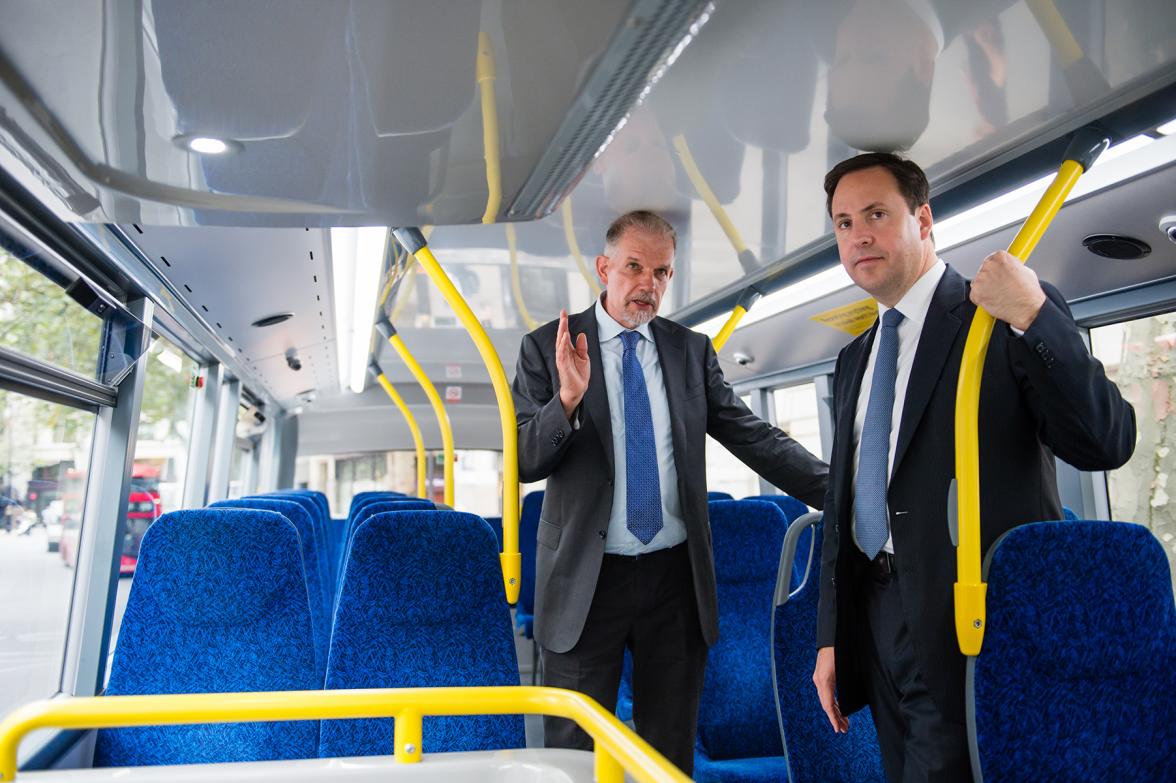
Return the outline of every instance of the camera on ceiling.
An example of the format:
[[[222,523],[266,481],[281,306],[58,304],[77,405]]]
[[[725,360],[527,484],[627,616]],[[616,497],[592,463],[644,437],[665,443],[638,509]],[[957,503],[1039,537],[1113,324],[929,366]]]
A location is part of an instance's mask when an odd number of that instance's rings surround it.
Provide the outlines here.
[[[285,356],[288,367],[294,371],[300,371],[302,368],[302,364],[295,349],[292,348],[287,350]]]
[[[748,366],[754,361],[754,357],[748,354],[741,352],[736,352],[731,356],[737,364],[744,367]]]
[[[1159,222],[1159,227],[1166,235],[1171,242],[1176,243],[1176,213],[1168,214],[1162,217]]]

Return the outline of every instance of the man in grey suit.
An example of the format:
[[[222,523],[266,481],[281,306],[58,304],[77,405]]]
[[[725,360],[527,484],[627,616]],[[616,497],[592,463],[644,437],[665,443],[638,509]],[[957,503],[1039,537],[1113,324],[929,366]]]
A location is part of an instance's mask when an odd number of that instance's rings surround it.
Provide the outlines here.
[[[606,290],[600,299],[586,311],[547,324],[523,338],[513,390],[517,411],[520,480],[547,480],[537,546],[534,632],[541,649],[545,685],[580,690],[613,711],[626,647],[633,658],[634,719],[638,733],[689,774],[692,770],[698,709],[707,651],[718,635],[717,597],[707,510],[705,435],[711,435],[760,475],[811,506],[822,505],[828,467],[779,429],[755,417],[726,383],[709,338],[655,315],[673,273],[676,238],[672,226],[653,212],[634,211],[617,218],[607,232],[605,254],[596,258],[596,271]],[[591,749],[591,739],[568,720],[545,720],[546,746]]]

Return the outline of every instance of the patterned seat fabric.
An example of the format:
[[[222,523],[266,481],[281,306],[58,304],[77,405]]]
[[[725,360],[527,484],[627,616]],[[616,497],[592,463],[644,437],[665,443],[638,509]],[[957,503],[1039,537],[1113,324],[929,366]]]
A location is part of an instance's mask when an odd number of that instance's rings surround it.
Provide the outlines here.
[[[528,493],[523,500],[520,512],[518,537],[521,560],[521,583],[515,616],[516,625],[527,639],[533,639],[535,581],[536,575],[537,536],[544,496],[544,492],[540,490]]]
[[[1102,520],[1030,523],[1013,529],[993,545],[986,559],[987,621],[982,651],[968,662],[968,720],[976,779],[985,781],[1172,780],[1176,752],[1176,618],[1170,568],[1162,545],[1145,526]]]
[[[451,511],[396,511],[373,515],[355,531],[341,587],[328,661],[326,688],[331,689],[497,685],[519,685],[518,665],[494,536],[487,523],[475,515]],[[525,747],[523,719],[518,715],[424,717],[423,749],[425,753]],[[320,749],[322,757],[390,754],[393,750],[393,719],[324,721]]]
[[[114,654],[106,695],[198,693],[319,689],[323,679],[316,673],[312,626],[298,533],[292,523],[276,512],[219,508],[167,513],[147,529]],[[101,730],[97,734],[94,766],[122,766],[314,758],[320,725],[314,721],[186,725]]]

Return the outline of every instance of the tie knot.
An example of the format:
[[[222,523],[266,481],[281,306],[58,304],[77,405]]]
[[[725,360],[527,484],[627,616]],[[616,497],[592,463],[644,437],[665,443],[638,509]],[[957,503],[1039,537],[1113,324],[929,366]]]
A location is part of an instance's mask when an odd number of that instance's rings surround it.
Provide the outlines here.
[[[625,350],[629,351],[634,349],[641,336],[638,332],[631,330],[621,331],[620,336]]]
[[[904,315],[896,309],[892,308],[885,313],[882,319],[882,327],[896,327],[901,323],[904,318]]]

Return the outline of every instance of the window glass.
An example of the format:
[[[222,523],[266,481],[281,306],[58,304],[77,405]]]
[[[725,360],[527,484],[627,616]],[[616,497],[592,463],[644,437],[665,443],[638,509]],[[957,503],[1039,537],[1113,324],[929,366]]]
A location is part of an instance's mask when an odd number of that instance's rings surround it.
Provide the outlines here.
[[[0,389],[0,715],[6,714],[18,705],[59,692],[73,578],[72,568],[77,562],[88,465],[95,415]]]
[[[1108,377],[1117,384],[1123,396],[1135,409],[1138,435],[1134,454],[1125,466],[1106,475],[1112,518],[1147,525],[1162,543],[1167,554],[1176,580],[1176,478],[1176,389],[1176,312],[1098,328],[1091,330],[1092,352],[1105,366]]]
[[[820,457],[822,453],[818,411],[818,400],[815,384],[808,383],[800,385],[773,390],[773,397],[776,425],[813,454]]]
[[[718,442],[708,435],[706,439],[706,475],[708,491],[718,491],[730,493],[734,499],[738,499],[751,495],[761,494],[758,476]],[[750,407],[750,394],[739,398]]]
[[[238,440],[232,451],[230,466],[230,477],[227,497],[233,499],[242,497],[249,492],[250,473],[252,465],[252,448],[248,447],[248,441]]]

